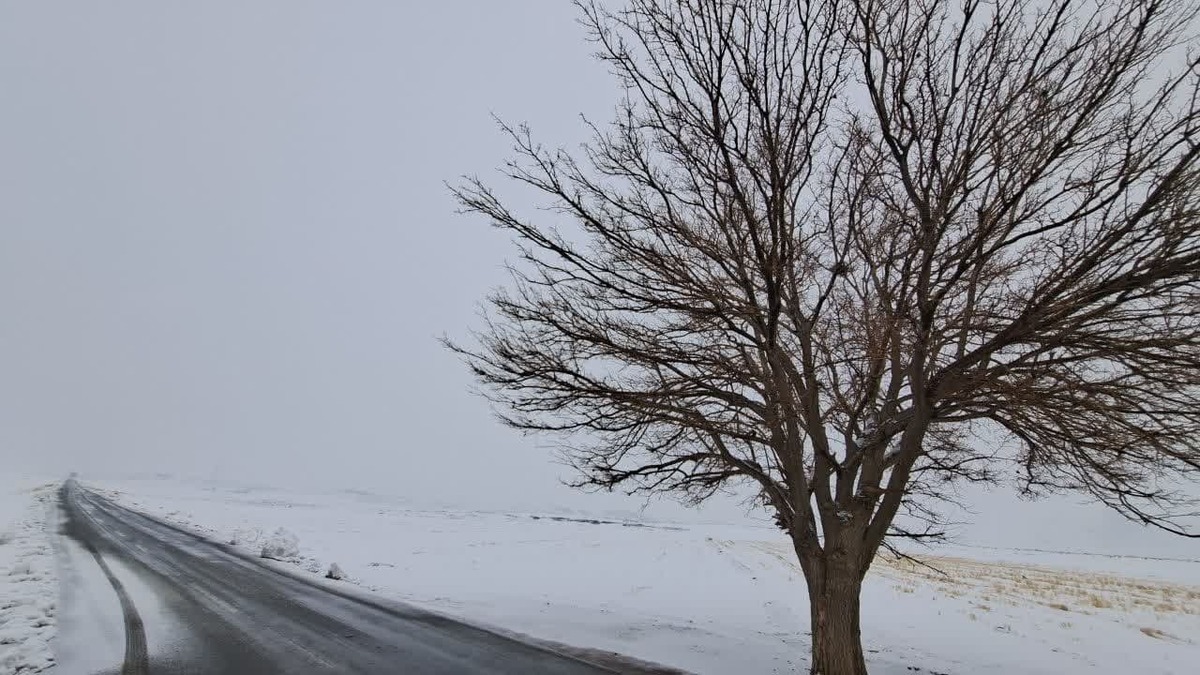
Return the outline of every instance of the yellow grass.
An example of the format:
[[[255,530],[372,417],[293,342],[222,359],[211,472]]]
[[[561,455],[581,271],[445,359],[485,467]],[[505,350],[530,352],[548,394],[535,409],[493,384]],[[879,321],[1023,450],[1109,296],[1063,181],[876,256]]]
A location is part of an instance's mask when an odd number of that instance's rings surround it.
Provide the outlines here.
[[[902,559],[881,558],[873,568],[873,573],[887,577],[908,589],[915,580],[933,586],[941,594],[950,597],[972,596],[984,602],[1014,605],[1036,603],[1059,610],[1085,613],[1142,611],[1165,615],[1173,614],[1200,615],[1200,588],[1174,583],[1121,577],[1117,575],[1066,570],[1040,566],[978,561],[948,556],[921,556],[918,563]]]

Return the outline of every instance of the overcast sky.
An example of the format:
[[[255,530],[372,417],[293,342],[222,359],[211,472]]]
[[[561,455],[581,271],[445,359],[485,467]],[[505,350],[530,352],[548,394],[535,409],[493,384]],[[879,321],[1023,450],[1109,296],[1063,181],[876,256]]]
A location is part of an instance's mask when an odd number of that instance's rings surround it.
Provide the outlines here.
[[[507,241],[478,220],[458,215],[443,183],[467,172],[487,175],[510,154],[490,115],[530,123],[541,140],[570,146],[585,138],[579,114],[606,119],[616,94],[615,84],[593,60],[570,3],[560,0],[155,2],[22,2],[0,1],[0,450],[6,469],[44,474],[116,475],[137,472],[388,489],[426,499],[586,504],[557,483],[564,470],[550,461],[550,450],[495,423],[485,402],[471,395],[467,372],[435,339],[439,334],[464,335],[486,290],[502,282]],[[1119,542],[1131,531],[1113,514],[1060,501],[1051,515],[1070,514],[1096,541]],[[988,532],[1047,514],[1005,496],[990,496],[978,520]]]
[[[560,470],[546,461],[547,453],[494,423],[484,402],[469,395],[466,369],[437,345],[436,335],[464,333],[487,289],[501,281],[506,240],[479,221],[457,215],[443,182],[464,173],[489,173],[509,154],[490,114],[532,123],[546,136],[569,144],[582,139],[578,113],[606,115],[615,91],[603,68],[593,63],[571,7],[561,0],[406,2],[2,2],[0,10],[0,447],[33,471],[137,469],[262,477],[278,474],[425,486],[451,475],[460,487],[499,492],[553,483]]]

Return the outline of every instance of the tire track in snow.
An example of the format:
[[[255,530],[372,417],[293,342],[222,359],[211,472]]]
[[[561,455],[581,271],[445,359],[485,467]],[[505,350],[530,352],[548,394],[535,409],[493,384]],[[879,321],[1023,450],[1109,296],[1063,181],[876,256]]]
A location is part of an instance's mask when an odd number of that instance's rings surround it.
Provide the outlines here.
[[[147,646],[143,622],[120,580],[113,573],[101,555],[90,542],[85,544],[108,579],[118,596],[123,611],[126,640],[125,657],[121,675],[149,675],[149,663]]]
[[[121,675],[149,675],[149,658],[144,623],[121,581],[117,578],[92,541],[86,538],[79,538],[80,542],[93,557],[115,591],[122,609],[126,641],[124,661],[122,666]],[[59,498],[66,500],[68,486],[65,484]]]

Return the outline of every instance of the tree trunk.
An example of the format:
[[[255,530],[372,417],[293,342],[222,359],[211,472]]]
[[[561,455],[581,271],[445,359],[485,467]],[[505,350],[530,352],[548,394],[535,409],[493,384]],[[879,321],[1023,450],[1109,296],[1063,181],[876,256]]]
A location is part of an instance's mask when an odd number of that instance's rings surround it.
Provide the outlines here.
[[[812,654],[811,675],[866,675],[867,671],[861,642],[860,619],[860,596],[862,581],[858,574],[851,570],[828,569],[818,588],[810,590]]]

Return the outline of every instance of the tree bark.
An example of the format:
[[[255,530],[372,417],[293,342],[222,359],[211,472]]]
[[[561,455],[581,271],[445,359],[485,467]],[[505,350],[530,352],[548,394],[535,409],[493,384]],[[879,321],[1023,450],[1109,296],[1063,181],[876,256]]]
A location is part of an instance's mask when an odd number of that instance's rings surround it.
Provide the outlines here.
[[[866,675],[867,671],[861,639],[860,620],[860,598],[862,578],[853,569],[828,569],[817,589],[810,589],[811,626],[812,634],[811,675]]]

